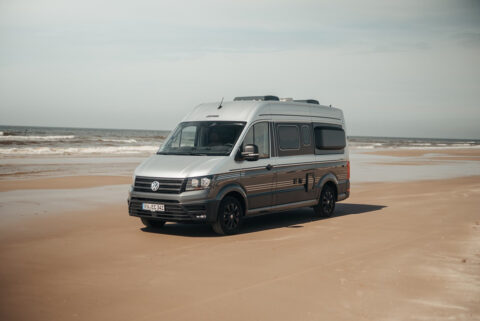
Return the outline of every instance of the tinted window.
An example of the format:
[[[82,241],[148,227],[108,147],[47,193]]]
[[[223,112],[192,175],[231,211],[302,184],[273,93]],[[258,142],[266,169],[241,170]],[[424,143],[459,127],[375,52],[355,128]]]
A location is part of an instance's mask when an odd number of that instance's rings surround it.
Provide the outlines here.
[[[244,146],[248,144],[253,144],[257,145],[259,152],[259,158],[267,158],[270,156],[269,149],[270,151],[269,142],[269,127],[268,122],[262,122],[256,124],[250,128],[246,135],[244,140],[243,145]]]
[[[302,144],[305,146],[310,146],[311,142],[311,140],[310,127],[306,125],[302,125],[301,129],[302,139]]]
[[[298,126],[292,125],[279,125],[278,128],[278,134],[279,146],[281,150],[296,150],[300,148],[300,142],[299,131]]]
[[[315,131],[315,142],[316,148],[320,149],[329,150],[337,150],[345,148],[346,142],[345,134],[344,130],[340,128],[330,127],[316,127],[314,131]]]

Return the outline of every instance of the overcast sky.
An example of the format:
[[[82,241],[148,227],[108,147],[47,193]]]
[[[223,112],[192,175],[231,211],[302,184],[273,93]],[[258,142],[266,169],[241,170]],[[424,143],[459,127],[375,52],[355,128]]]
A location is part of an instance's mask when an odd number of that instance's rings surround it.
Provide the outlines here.
[[[224,1],[152,1],[138,0],[132,1],[0,0],[0,124],[121,128],[170,129],[198,103],[231,99],[236,96],[273,94],[281,97],[316,98],[323,104],[331,104],[344,110],[349,135],[425,137],[480,138],[480,0],[386,1]]]

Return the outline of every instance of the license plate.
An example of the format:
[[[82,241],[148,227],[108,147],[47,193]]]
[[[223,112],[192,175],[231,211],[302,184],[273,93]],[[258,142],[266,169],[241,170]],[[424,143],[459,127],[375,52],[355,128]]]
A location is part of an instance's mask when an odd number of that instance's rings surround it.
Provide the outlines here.
[[[165,207],[164,204],[156,204],[146,203],[142,203],[142,209],[154,212],[163,212],[165,211]]]

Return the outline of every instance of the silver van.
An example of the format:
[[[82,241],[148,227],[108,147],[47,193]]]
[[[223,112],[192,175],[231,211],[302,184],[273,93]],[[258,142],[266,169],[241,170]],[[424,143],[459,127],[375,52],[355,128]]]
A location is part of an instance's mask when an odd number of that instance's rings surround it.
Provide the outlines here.
[[[133,182],[128,199],[129,214],[140,218],[147,227],[160,228],[167,222],[199,222],[211,224],[215,232],[222,234],[234,234],[238,232],[244,218],[274,212],[310,206],[318,216],[328,217],[333,214],[336,202],[348,198],[350,191],[350,167],[343,112],[339,109],[320,105],[317,100],[281,100],[275,96],[256,96],[252,97],[236,97],[233,102],[207,103],[198,106],[172,131],[156,154],[147,159],[135,169]]]

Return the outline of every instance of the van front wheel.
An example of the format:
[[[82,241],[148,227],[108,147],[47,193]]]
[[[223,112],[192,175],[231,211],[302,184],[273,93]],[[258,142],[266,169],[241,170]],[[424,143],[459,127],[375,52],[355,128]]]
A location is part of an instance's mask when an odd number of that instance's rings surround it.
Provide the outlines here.
[[[222,235],[230,235],[235,234],[238,232],[243,221],[243,209],[241,204],[237,198],[231,196],[227,196],[220,203],[216,222],[212,224],[212,227],[215,232]]]
[[[332,186],[327,184],[323,187],[318,204],[314,206],[314,210],[317,215],[321,217],[330,217],[333,215],[335,207],[335,192]]]

